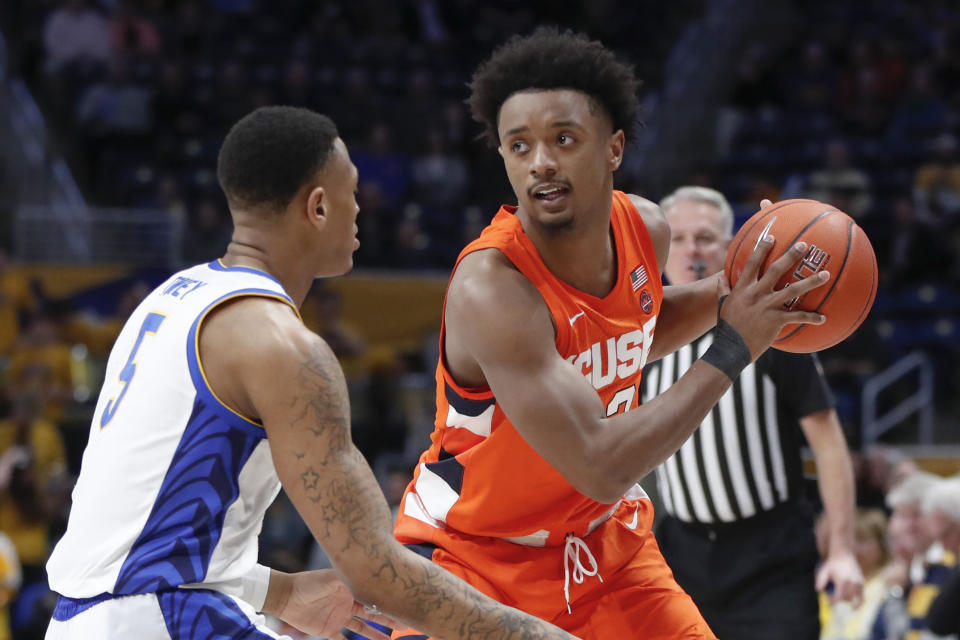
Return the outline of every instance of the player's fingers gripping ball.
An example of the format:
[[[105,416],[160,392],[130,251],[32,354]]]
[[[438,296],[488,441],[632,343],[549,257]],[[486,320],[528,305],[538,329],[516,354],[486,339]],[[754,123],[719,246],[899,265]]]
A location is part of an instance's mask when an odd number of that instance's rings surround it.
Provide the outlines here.
[[[808,199],[793,199],[781,201],[762,209],[747,220],[731,242],[725,265],[725,273],[732,287],[740,276],[747,260],[762,237],[773,235],[777,240],[761,267],[760,273],[798,241],[808,244],[807,254],[775,284],[777,290],[823,270],[829,270],[831,278],[826,284],[790,301],[787,309],[813,311],[824,315],[827,321],[822,325],[788,324],[779,333],[771,346],[784,351],[802,353],[819,351],[831,347],[848,337],[865,319],[874,302],[878,283],[878,270],[875,254],[867,236],[851,217],[831,205]]]

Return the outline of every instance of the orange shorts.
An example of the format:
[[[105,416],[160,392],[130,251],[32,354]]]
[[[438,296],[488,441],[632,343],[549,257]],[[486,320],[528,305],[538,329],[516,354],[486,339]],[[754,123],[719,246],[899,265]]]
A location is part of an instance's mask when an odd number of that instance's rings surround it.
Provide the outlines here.
[[[642,638],[646,640],[717,640],[690,597],[678,586],[660,551],[652,532],[634,530],[628,524],[636,524],[635,509],[653,509],[648,500],[623,502],[612,517],[583,539],[596,562],[601,580],[594,576],[584,576],[581,585],[573,580],[572,563],[569,585],[570,613],[564,593],[564,547],[529,547],[494,538],[469,538],[450,533],[432,555],[433,561],[494,599],[542,618],[585,640],[598,640]],[[427,637],[414,630],[393,632],[393,639],[422,639]],[[590,570],[593,566],[581,551],[581,564]]]

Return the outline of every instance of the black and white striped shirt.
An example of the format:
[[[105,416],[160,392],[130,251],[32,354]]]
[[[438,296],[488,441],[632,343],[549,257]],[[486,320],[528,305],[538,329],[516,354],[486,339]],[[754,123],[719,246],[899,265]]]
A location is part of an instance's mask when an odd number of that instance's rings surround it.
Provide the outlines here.
[[[799,418],[833,407],[833,398],[824,379],[819,361],[814,354],[791,354],[769,348],[755,363],[748,366],[707,416],[693,436],[657,470],[658,487],[667,513],[683,521],[704,523],[729,522],[745,519],[794,499],[801,493],[802,475]],[[667,390],[712,343],[711,332],[650,366],[644,373],[644,401]]]

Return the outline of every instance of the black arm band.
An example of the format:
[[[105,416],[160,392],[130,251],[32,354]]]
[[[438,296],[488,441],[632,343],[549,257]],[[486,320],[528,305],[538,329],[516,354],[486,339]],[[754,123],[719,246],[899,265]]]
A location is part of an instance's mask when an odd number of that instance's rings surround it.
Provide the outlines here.
[[[741,335],[723,319],[719,319],[717,325],[712,344],[703,355],[701,359],[719,369],[733,381],[739,376],[742,371],[752,360],[750,352]]]

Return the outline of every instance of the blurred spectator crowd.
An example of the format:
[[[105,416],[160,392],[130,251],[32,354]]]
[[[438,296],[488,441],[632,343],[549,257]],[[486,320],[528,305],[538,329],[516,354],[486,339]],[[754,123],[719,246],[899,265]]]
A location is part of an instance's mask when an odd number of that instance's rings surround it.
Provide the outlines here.
[[[857,395],[866,379],[911,350],[922,349],[934,362],[940,395],[953,398],[960,382],[955,363],[960,355],[960,63],[960,4],[937,0],[872,3],[815,1],[793,3],[801,18],[789,45],[783,46],[781,37],[744,45],[717,127],[716,161],[692,177],[727,194],[741,220],[756,210],[759,199],[811,198],[827,202],[852,215],[866,231],[875,248],[880,270],[880,287],[871,317],[852,338],[821,355],[829,378],[839,396],[841,417],[858,419]]]
[[[500,203],[512,200],[497,155],[475,139],[478,132],[463,104],[471,71],[505,36],[530,30],[545,17],[590,32],[636,66],[648,99],[663,88],[662,63],[686,22],[697,15],[703,2],[676,2],[655,21],[602,0],[554,16],[544,1],[406,0],[400,2],[287,0],[269,5],[253,0],[9,0],[0,11],[0,23],[9,40],[11,66],[35,91],[90,200],[97,204],[159,208],[188,220],[190,231],[185,261],[208,259],[224,245],[230,226],[213,174],[219,144],[229,124],[259,105],[279,103],[306,106],[333,116],[350,147],[361,176],[362,266],[445,267]],[[717,131],[718,156],[685,180],[712,184],[748,213],[763,198],[810,197],[830,202],[859,220],[876,244],[886,283],[897,285],[923,279],[942,282],[960,279],[960,160],[956,138],[960,121],[960,8],[947,0],[866,2],[797,2],[802,19],[785,47],[759,43],[744,46]],[[619,187],[642,192],[642,178],[625,173]]]
[[[555,8],[551,2],[484,2],[476,0],[405,0],[401,2],[289,0],[269,3],[246,0],[4,0],[0,25],[10,41],[12,66],[27,80],[60,138],[71,167],[89,199],[96,204],[159,208],[188,221],[184,261],[200,261],[218,253],[229,236],[229,219],[214,176],[217,150],[229,125],[257,106],[277,103],[309,107],[334,118],[360,172],[361,248],[358,263],[366,267],[449,268],[464,240],[472,238],[510,193],[496,154],[474,140],[478,132],[463,103],[471,70],[508,34],[530,30]],[[615,2],[602,1],[564,10],[564,16],[620,46],[644,41],[641,75],[652,79],[682,24],[683,10],[700,3],[684,0],[654,24],[638,14],[609,20]]]
[[[811,33],[775,56],[762,45],[747,46],[739,63],[726,115],[718,133],[721,157],[715,179],[732,200],[753,208],[759,198],[807,197],[831,203],[851,215],[864,227],[876,247],[884,284],[894,287],[920,282],[953,283],[960,281],[960,163],[957,140],[960,117],[960,7],[951,2],[890,2],[881,3],[809,2],[801,4]]]
[[[89,200],[97,205],[154,208],[186,224],[181,258],[188,264],[218,255],[230,237],[230,220],[214,176],[217,148],[229,124],[258,105],[280,103],[306,106],[333,116],[360,172],[360,247],[357,264],[365,268],[449,269],[462,245],[477,235],[499,204],[513,200],[498,155],[475,138],[479,131],[463,104],[471,71],[501,40],[548,20],[589,32],[634,64],[644,83],[642,103],[654,105],[671,80],[663,76],[664,61],[684,30],[705,8],[704,0],[685,0],[660,7],[656,19],[608,0],[567,5],[560,16],[548,1],[412,0],[397,1],[236,0],[7,0],[0,9],[0,25],[9,40],[9,66],[30,85]],[[703,157],[680,182],[706,184],[726,193],[743,220],[762,198],[810,197],[828,202],[856,217],[874,243],[881,270],[881,288],[871,322],[833,355],[840,393],[854,394],[865,378],[914,348],[931,350],[943,390],[960,384],[950,360],[960,355],[960,152],[960,8],[949,0],[895,0],[879,3],[811,1],[783,4],[796,18],[787,33],[763,34],[744,44],[727,86],[714,140],[704,140]],[[646,192],[641,160],[617,174],[618,187],[656,199],[664,194]]]
[[[821,640],[918,640],[928,638],[956,638],[960,630],[960,617],[957,613],[960,602],[960,570],[956,564],[960,552],[960,474],[946,478],[918,469],[914,462],[890,448],[872,447],[854,457],[858,487],[858,506],[854,524],[855,553],[865,578],[863,599],[860,603],[831,602],[829,588],[821,596]],[[818,546],[823,556],[828,543],[824,518],[817,525]]]
[[[0,17],[10,70],[26,79],[88,200],[96,205],[159,209],[186,224],[183,262],[201,262],[220,255],[230,237],[230,221],[214,172],[219,144],[232,122],[259,105],[282,103],[310,107],[334,118],[360,172],[360,267],[449,270],[463,244],[476,237],[499,205],[514,200],[497,154],[483,145],[463,103],[471,71],[503,39],[547,21],[589,32],[635,65],[650,104],[669,82],[662,65],[687,23],[699,14],[707,0],[682,0],[643,11],[609,0],[563,5],[543,0],[351,0],[1,0]],[[704,160],[681,182],[709,185],[727,194],[741,221],[765,198],[810,197],[830,203],[856,217],[875,245],[882,279],[875,310],[860,332],[822,356],[846,426],[859,423],[858,395],[863,381],[909,350],[924,349],[937,365],[938,401],[957,402],[960,326],[960,5],[950,0],[888,0],[882,3],[814,0],[793,3],[797,29],[744,45],[723,102],[714,140],[704,141]],[[155,282],[149,278],[126,281],[109,311],[94,317],[50,296],[7,266],[6,252],[0,254],[0,640],[11,624],[22,639],[41,638],[50,604],[42,564],[63,523],[106,353],[127,314]],[[855,610],[824,603],[824,639],[900,640],[922,626],[939,590],[949,596],[955,613],[960,594],[955,559],[960,550],[960,481],[925,476],[893,450],[876,448],[857,455],[861,507],[857,522],[858,554],[868,581],[865,606]],[[303,307],[304,320],[331,344],[346,369],[355,411],[354,434],[395,508],[424,438],[417,429],[430,428],[434,352],[396,353],[371,345],[341,316],[337,294],[318,284]],[[264,561],[283,570],[324,565],[325,558],[283,495],[269,511],[262,535]],[[645,192],[642,175],[628,170],[617,176],[618,187],[656,199],[664,194]],[[0,161],[0,222],[6,230],[13,207]]]

